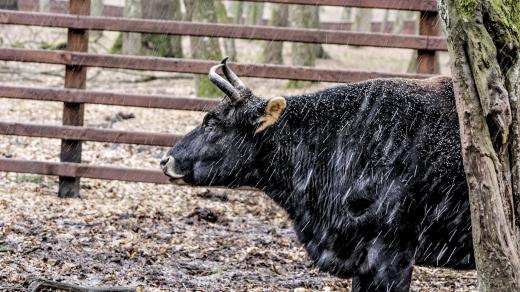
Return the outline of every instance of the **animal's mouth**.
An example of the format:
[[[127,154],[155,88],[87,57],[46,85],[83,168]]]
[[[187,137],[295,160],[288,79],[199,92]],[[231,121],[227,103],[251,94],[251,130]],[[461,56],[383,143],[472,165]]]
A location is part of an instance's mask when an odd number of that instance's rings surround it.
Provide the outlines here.
[[[170,183],[178,185],[190,185],[182,178],[174,178],[170,177],[169,180]]]
[[[170,177],[170,182],[173,178],[173,180],[178,180],[182,179],[185,175],[184,174],[180,174],[175,171],[175,159],[171,156],[166,156],[161,159],[160,165],[162,169],[164,174],[169,177]]]

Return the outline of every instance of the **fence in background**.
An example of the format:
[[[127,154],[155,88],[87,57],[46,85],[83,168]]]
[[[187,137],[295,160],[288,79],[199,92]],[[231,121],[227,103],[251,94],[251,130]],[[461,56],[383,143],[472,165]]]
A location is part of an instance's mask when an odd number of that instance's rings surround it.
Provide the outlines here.
[[[158,170],[124,168],[81,164],[81,142],[87,141],[138,144],[161,146],[171,146],[179,139],[179,135],[103,129],[83,127],[84,104],[97,104],[200,111],[205,111],[217,103],[213,100],[170,96],[127,94],[86,90],[86,71],[88,67],[96,67],[205,74],[216,61],[134,56],[96,54],[88,53],[88,30],[153,33],[192,36],[205,36],[244,39],[384,47],[413,49],[418,51],[417,74],[376,72],[353,70],[336,70],[280,65],[230,63],[239,76],[267,78],[335,82],[339,83],[357,81],[380,77],[429,78],[434,72],[436,51],[447,51],[446,40],[438,35],[436,0],[404,0],[400,1],[372,0],[249,0],[253,2],[265,2],[289,4],[317,5],[410,10],[421,11],[419,35],[398,35],[378,33],[366,33],[332,30],[199,23],[195,22],[130,19],[115,17],[90,17],[90,0],[69,0],[67,10],[71,14],[42,13],[0,10],[0,24],[68,28],[67,49],[58,51],[8,48],[0,48],[0,60],[7,61],[58,64],[65,66],[65,89],[0,85],[0,97],[22,99],[64,102],[63,126],[56,126],[22,123],[0,122],[0,135],[11,135],[62,139],[62,144],[59,163],[53,162],[10,159],[0,159],[0,171],[60,176],[59,196],[74,196],[79,194],[79,177],[154,183],[167,183],[168,179]],[[18,0],[22,9],[30,10],[28,6],[33,0]],[[53,5],[62,4],[66,1],[52,1]]]
[[[334,30],[351,30],[353,26],[353,22],[331,22],[323,21],[319,23],[321,29]],[[123,17],[124,10],[124,6],[104,5],[102,9],[101,15],[111,17]],[[68,2],[55,0],[49,1],[49,12],[54,13],[68,13]],[[39,0],[18,0],[18,9],[24,11],[39,11]],[[390,21],[385,23],[381,22],[372,22],[371,27],[371,32],[383,32],[390,33],[395,24],[396,23]],[[403,22],[401,33],[406,34],[414,34],[416,29],[416,22],[414,21],[407,20]],[[267,26],[268,20],[264,19],[263,24]]]

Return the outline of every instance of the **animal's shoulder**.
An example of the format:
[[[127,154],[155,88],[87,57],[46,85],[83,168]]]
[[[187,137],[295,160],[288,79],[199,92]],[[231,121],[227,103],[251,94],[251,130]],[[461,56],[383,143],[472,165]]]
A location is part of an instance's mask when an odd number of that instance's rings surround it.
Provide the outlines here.
[[[437,76],[425,79],[388,78],[373,79],[341,85],[324,89],[318,91],[297,96],[288,97],[301,101],[308,101],[325,100],[337,97],[359,96],[359,94],[377,94],[384,91],[387,92],[431,92],[439,95],[443,95],[450,97],[453,93],[453,88],[452,79],[447,76]]]

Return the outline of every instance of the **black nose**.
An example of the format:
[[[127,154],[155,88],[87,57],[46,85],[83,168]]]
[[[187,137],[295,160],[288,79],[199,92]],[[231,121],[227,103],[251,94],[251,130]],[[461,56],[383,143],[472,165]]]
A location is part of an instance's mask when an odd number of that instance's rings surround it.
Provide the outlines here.
[[[160,163],[160,167],[163,168],[164,168],[166,164],[167,164],[170,159],[170,156],[169,155],[165,155],[161,160]]]

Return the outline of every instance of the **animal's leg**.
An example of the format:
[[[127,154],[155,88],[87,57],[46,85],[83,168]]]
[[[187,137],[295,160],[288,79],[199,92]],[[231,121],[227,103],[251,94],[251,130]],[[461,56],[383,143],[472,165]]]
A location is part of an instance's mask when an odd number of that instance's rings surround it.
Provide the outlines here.
[[[381,292],[379,291],[389,292],[394,291],[405,292],[409,291],[413,269],[413,265],[406,252],[399,251],[395,250],[391,251],[387,250],[387,252],[381,251],[374,257],[370,259],[369,268],[366,272],[356,275],[352,280],[353,292]]]

